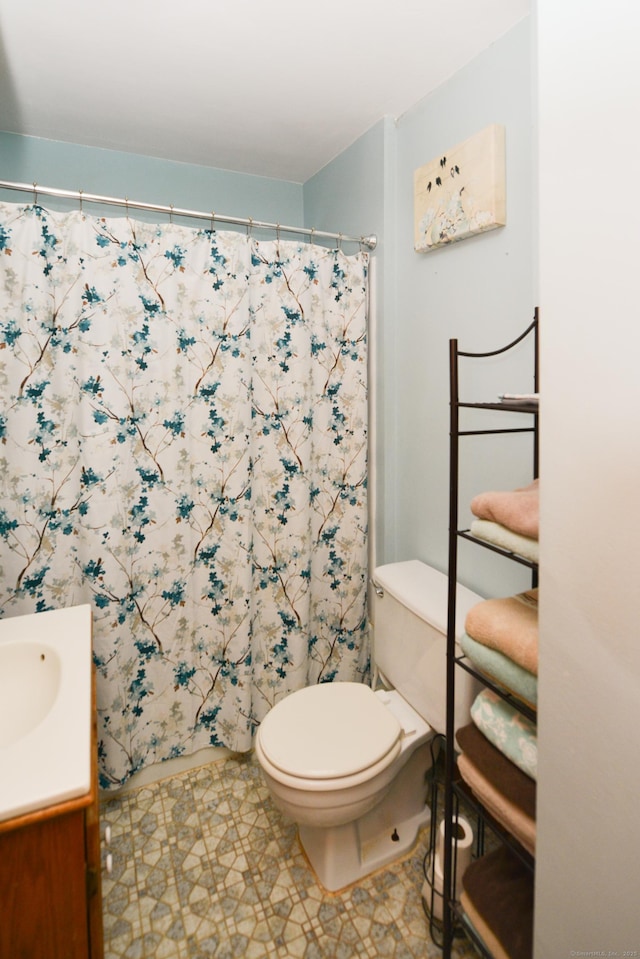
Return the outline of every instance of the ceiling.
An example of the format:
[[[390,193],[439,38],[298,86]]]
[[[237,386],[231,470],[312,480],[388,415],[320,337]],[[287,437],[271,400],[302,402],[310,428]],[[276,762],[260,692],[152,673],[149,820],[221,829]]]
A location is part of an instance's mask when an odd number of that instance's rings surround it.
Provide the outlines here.
[[[318,0],[314,5],[303,0],[0,0],[0,130],[204,165],[303,183],[384,116],[399,117],[528,14],[531,0]]]

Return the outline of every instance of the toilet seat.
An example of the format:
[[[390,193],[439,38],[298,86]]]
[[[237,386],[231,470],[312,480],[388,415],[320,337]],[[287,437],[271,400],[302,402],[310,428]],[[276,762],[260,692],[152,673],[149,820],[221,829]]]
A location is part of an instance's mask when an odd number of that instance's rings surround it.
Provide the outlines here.
[[[336,682],[310,686],[292,693],[271,709],[259,727],[259,747],[272,767],[285,777],[315,781],[335,780],[358,775],[375,767],[378,772],[392,762],[400,751],[402,728],[397,719],[368,686],[358,683]]]

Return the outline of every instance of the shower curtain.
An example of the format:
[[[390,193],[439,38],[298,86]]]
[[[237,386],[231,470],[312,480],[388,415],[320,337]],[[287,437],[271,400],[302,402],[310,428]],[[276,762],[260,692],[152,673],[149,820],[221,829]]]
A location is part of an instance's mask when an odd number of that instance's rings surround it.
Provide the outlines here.
[[[279,240],[260,241],[242,233],[48,211],[41,207],[4,203],[0,213],[0,615],[9,616],[86,603],[93,609],[101,787],[114,788],[143,766],[213,745],[248,751],[254,729],[274,703],[293,690],[312,683],[363,679],[368,668],[366,620],[367,454],[366,312],[368,255]]]

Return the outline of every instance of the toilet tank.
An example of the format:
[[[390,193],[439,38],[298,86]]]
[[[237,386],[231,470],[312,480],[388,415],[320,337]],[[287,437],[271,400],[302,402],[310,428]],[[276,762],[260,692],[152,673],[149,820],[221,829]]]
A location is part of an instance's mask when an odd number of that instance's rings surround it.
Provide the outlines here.
[[[384,683],[393,688],[438,732],[444,734],[446,729],[446,646],[448,591],[448,579],[444,574],[417,560],[383,565],[375,569],[373,580],[376,587],[373,600],[373,644],[372,657]],[[456,704],[454,725],[456,730],[470,722],[470,707],[480,688],[479,682],[459,667],[456,671]],[[458,583],[456,614],[456,636],[462,635],[468,610],[482,600],[480,596]]]

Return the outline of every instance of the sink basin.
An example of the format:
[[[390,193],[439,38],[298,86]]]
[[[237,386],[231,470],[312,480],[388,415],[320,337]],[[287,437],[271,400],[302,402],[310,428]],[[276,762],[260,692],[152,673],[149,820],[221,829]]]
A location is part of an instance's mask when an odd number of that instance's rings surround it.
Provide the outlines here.
[[[84,605],[0,620],[0,806],[0,821],[8,819],[86,794],[91,788],[91,606]]]
[[[0,643],[0,748],[9,746],[26,736],[44,720],[54,704],[59,692],[61,673],[60,657],[51,645],[40,642],[14,640]]]

